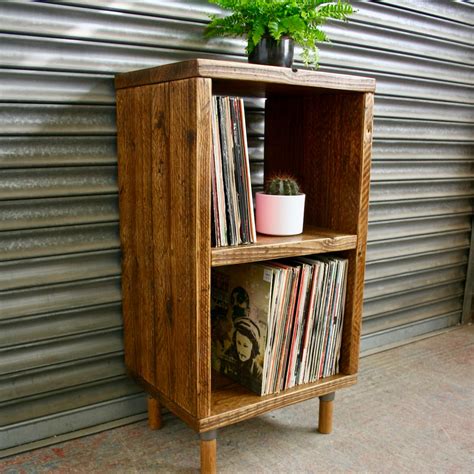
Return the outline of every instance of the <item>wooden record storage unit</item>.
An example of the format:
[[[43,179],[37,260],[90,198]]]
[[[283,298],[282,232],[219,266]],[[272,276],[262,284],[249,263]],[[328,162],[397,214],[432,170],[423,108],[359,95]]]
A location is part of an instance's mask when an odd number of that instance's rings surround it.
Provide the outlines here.
[[[127,369],[149,394],[149,424],[156,429],[160,426],[160,405],[165,406],[200,434],[202,472],[215,472],[216,429],[279,408],[315,397],[320,397],[319,432],[330,432],[335,390],[353,385],[357,379],[366,246],[375,81],[369,78],[225,61],[197,59],[116,76],[118,147],[118,163],[125,357]],[[263,397],[211,371],[210,275],[212,267],[327,252],[339,254],[349,259],[347,289],[339,374]],[[305,228],[302,235],[289,237],[258,236],[257,244],[217,248],[211,248],[211,100],[213,94],[266,98],[264,175],[283,170],[293,173],[306,193]]]

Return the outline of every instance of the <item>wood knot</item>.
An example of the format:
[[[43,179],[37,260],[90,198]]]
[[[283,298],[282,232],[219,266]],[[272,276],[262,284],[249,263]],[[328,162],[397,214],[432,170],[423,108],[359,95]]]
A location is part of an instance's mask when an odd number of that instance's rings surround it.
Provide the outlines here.
[[[156,125],[155,125],[157,129],[161,129],[165,127],[165,116],[164,111],[159,111],[157,120],[156,121]]]
[[[190,147],[191,147],[194,145],[196,137],[196,132],[193,130],[187,130],[186,137],[187,142]]]
[[[166,302],[166,311],[168,320],[170,324],[172,324],[173,314],[173,303],[171,298],[168,298]]]

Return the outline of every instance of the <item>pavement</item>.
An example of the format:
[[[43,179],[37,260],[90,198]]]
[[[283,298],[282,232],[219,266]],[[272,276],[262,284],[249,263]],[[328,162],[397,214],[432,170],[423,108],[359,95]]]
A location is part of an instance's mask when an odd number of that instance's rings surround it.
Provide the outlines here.
[[[217,454],[218,473],[474,473],[474,326],[470,325],[363,358],[361,362],[358,385],[336,393],[333,434],[327,435],[316,433],[318,399],[295,405],[219,430]],[[197,435],[177,418],[169,414],[164,417],[164,427],[158,431],[150,431],[143,421],[0,460],[0,474],[53,473],[195,473],[199,471],[199,443]]]

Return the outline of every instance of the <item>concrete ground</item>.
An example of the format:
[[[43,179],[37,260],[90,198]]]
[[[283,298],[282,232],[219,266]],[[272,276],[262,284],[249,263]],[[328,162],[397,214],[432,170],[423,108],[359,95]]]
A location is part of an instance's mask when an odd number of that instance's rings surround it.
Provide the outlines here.
[[[316,432],[318,401],[312,400],[219,430],[218,443],[218,471],[222,473],[304,473],[322,472],[419,473],[474,473],[474,363],[474,326],[468,326],[361,359],[359,383],[354,387],[338,392],[336,396],[333,435],[321,435]],[[199,443],[196,435],[179,420],[169,415],[162,430],[153,432],[148,430],[145,421],[0,460],[0,473],[142,473],[163,472],[186,473],[199,471]]]

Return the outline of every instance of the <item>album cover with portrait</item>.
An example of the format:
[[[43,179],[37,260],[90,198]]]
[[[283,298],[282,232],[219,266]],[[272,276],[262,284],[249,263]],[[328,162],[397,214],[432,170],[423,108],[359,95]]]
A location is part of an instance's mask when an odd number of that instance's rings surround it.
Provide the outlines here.
[[[212,337],[212,365],[213,369],[238,382],[242,385],[258,394],[262,394],[262,379],[267,338],[268,320],[271,302],[273,275],[273,269],[261,264],[246,264],[227,267],[213,268],[211,276],[211,315]]]

